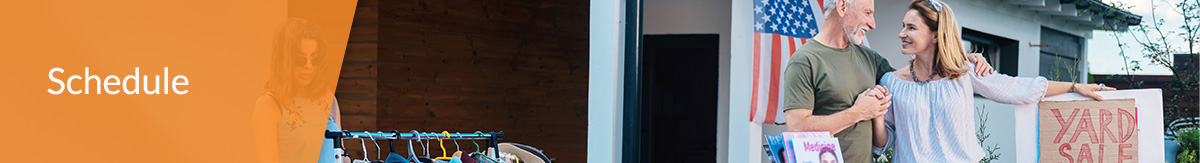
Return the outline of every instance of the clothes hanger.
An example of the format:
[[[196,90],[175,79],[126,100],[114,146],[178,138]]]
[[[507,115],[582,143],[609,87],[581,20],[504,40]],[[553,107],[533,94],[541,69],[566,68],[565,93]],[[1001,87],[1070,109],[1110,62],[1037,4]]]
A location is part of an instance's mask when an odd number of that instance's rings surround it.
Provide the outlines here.
[[[464,152],[461,149],[457,140],[463,139],[465,138],[460,132],[456,132],[456,136],[457,134],[459,138],[458,139],[454,139],[453,141],[455,145],[456,152],[450,157],[453,158],[466,159],[462,157]]]
[[[476,148],[475,147],[475,152],[472,153],[479,153],[479,150],[480,148],[478,144],[475,139],[471,139],[472,143],[474,144]],[[475,132],[475,133],[481,136],[482,136],[482,132],[478,131]]]
[[[431,143],[431,141],[425,141],[423,145],[423,146],[425,150],[425,158],[429,159],[431,155],[430,153],[432,146],[428,143]],[[429,139],[427,136],[426,139]]]
[[[411,161],[417,161],[417,154],[414,152],[413,147],[412,139],[408,139],[408,144],[409,148],[408,149]],[[414,138],[419,140],[419,134],[416,133],[419,133],[415,130],[413,130],[410,132],[414,134]]]
[[[360,139],[360,142],[363,152],[364,155],[363,160],[366,161],[368,160],[365,143],[366,140]]]
[[[394,139],[388,139],[388,143],[390,151],[390,153],[396,153],[394,145]],[[397,130],[396,132],[395,129],[392,133],[394,136],[395,134],[398,139],[399,135]]]
[[[478,159],[476,159],[479,162],[484,162],[484,161],[496,163],[503,162],[495,158],[493,158],[484,153],[480,152],[481,147],[476,143],[475,139],[472,139],[472,142],[475,144],[476,148],[475,152],[468,154],[468,156],[482,156],[481,158],[483,158],[482,160]],[[479,135],[482,138],[484,133],[480,131],[476,131],[475,134]],[[471,158],[475,159],[475,157]]]
[[[445,150],[443,139],[440,137],[436,137],[439,142],[439,145],[442,151],[442,156],[440,157],[436,157],[435,160],[450,160],[451,158],[446,156],[446,148]],[[449,138],[449,134],[447,131],[443,131],[442,134],[446,136],[446,138]]]
[[[380,148],[379,146],[373,137],[373,136],[369,131],[365,131],[365,132],[368,136],[369,139],[373,141],[373,142],[377,148],[377,160],[381,160],[379,158],[379,152]],[[367,158],[367,152],[364,146],[364,161],[370,162],[369,158]],[[365,140],[364,141],[365,143]]]
[[[457,152],[461,151],[461,150],[457,141],[457,140],[462,139],[464,138],[461,133],[457,133],[456,131],[456,133],[459,137],[460,138],[456,139],[451,140],[454,142],[456,151]]]
[[[380,153],[381,149],[377,142],[373,137],[373,135],[369,137],[371,138],[371,139],[377,148],[376,153],[377,151],[377,161],[380,161],[382,156]],[[383,134],[382,133],[382,132],[377,131],[377,133]],[[368,135],[372,135],[369,133],[368,131]]]

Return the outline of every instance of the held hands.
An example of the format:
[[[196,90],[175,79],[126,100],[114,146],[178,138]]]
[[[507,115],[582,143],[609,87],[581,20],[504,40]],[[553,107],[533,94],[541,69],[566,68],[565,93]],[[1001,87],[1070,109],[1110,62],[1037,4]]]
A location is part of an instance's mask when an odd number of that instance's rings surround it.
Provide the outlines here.
[[[867,90],[859,94],[856,99],[854,104],[851,108],[854,112],[858,113],[860,120],[867,120],[881,117],[886,114],[891,103],[890,99],[892,96],[885,87],[877,85],[873,88]]]

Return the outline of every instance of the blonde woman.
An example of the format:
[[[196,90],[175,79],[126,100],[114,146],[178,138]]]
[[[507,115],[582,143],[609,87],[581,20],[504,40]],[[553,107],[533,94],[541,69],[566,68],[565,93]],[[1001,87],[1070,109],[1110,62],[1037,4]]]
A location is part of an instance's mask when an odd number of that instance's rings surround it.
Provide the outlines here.
[[[876,154],[893,147],[893,162],[977,162],[985,156],[975,136],[976,129],[974,109],[973,92],[997,102],[1012,104],[1026,104],[1038,102],[1044,97],[1073,92],[1099,100],[1103,98],[1093,92],[1114,89],[1100,85],[1049,81],[1042,77],[1030,78],[1018,78],[996,73],[983,76],[969,70],[976,66],[966,62],[957,24],[950,6],[936,0],[913,0],[903,19],[903,28],[898,35],[902,45],[902,54],[915,56],[910,65],[884,75],[880,80],[881,86],[874,90],[877,94],[891,95],[892,104],[885,116],[875,119],[873,126],[873,142]]]

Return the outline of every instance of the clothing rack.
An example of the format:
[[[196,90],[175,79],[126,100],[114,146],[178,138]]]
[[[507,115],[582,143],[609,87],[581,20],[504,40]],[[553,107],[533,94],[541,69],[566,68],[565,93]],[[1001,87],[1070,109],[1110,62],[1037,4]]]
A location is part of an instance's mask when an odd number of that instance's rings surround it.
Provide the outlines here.
[[[504,137],[504,132],[470,133],[449,133],[423,132],[418,132],[414,130],[411,132],[401,132],[397,131],[389,132],[382,132],[378,131],[374,132],[328,131],[327,129],[325,136],[326,138],[335,139],[395,139],[414,140],[412,139],[429,140],[443,139],[450,140],[477,140],[486,139],[493,149],[493,153],[499,154],[498,147],[498,140]],[[342,147],[341,141],[334,141],[336,147]]]

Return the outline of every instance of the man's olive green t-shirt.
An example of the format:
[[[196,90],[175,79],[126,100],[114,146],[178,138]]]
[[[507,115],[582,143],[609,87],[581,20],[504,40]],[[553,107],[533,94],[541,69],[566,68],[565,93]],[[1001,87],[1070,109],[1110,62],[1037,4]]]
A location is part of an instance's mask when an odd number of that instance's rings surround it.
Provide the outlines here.
[[[896,70],[888,64],[887,60],[874,51],[862,45],[852,44],[846,48],[839,49],[826,46],[814,40],[802,45],[791,57],[785,71],[784,78],[783,110],[798,109],[809,109],[813,111],[812,115],[829,115],[850,108],[859,93],[875,86],[884,73]],[[848,163],[863,163],[872,162],[872,125],[869,120],[859,122],[840,132],[833,135],[839,139],[843,154],[844,161]]]

